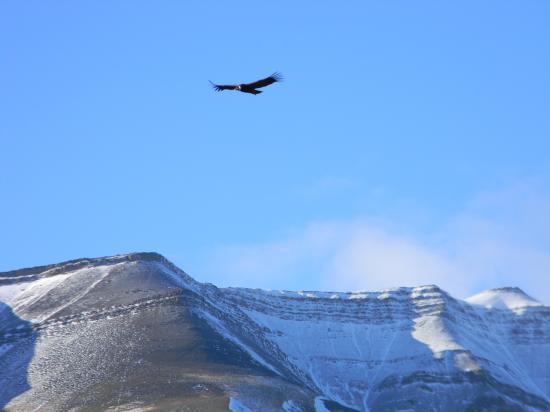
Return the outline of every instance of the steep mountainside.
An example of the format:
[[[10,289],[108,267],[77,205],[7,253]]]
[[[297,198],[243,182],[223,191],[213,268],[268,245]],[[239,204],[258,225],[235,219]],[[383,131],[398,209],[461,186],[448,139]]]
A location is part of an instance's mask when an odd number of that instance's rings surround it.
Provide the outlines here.
[[[121,410],[244,411],[486,411],[550,411],[550,306],[541,305],[515,287],[488,291],[464,301],[457,300],[435,286],[393,289],[379,292],[348,293],[267,291],[236,288],[221,289],[192,279],[158,254],[144,253],[102,258],[77,260],[60,264],[0,273],[0,407],[10,411]]]

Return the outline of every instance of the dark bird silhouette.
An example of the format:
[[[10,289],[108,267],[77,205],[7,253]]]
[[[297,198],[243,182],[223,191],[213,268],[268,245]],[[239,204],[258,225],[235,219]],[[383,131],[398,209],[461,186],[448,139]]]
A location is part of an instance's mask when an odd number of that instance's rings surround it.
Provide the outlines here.
[[[256,89],[264,87],[283,80],[282,74],[276,72],[270,76],[260,80],[253,82],[244,84],[230,85],[218,85],[211,82],[213,88],[217,91],[230,90],[234,90],[252,94],[256,95],[262,93],[262,91]]]

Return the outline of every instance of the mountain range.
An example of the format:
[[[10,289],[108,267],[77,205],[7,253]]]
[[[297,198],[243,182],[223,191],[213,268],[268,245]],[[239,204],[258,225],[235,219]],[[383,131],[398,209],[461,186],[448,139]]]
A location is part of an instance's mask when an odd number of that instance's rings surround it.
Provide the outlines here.
[[[243,288],[221,288],[195,280],[158,253],[139,253],[73,261],[0,273],[0,409],[8,411],[231,411],[235,412],[278,411],[292,412],[405,411],[550,411],[550,306],[538,302],[519,289],[513,287],[488,290],[465,300],[456,299],[435,285],[362,292],[269,291]]]

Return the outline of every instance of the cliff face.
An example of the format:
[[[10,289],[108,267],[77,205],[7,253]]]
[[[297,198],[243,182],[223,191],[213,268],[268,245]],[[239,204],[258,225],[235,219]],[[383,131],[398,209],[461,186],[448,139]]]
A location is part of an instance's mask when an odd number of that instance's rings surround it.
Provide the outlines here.
[[[489,291],[465,301],[456,300],[434,285],[359,293],[299,292],[273,292],[236,288],[222,289],[195,281],[158,254],[134,254],[96,259],[84,259],[48,266],[0,273],[0,407],[10,411],[51,410],[88,410],[305,411],[323,410],[340,411],[452,410],[550,411],[550,307],[541,305],[514,287]]]

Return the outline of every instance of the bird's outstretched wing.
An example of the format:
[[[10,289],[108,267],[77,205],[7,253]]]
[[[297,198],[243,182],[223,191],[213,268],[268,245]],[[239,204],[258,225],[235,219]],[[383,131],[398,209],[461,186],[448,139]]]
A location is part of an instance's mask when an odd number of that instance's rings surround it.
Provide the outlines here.
[[[273,83],[282,81],[283,79],[282,75],[279,73],[275,72],[270,76],[266,78],[250,83],[244,85],[246,86],[254,89],[264,87],[273,84]]]
[[[219,85],[215,84],[210,81],[211,84],[214,89],[219,92],[219,91],[228,90],[235,90],[237,86],[238,85]]]

